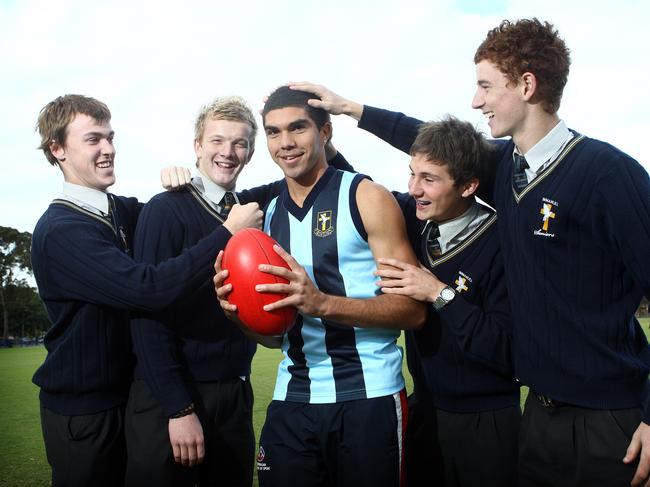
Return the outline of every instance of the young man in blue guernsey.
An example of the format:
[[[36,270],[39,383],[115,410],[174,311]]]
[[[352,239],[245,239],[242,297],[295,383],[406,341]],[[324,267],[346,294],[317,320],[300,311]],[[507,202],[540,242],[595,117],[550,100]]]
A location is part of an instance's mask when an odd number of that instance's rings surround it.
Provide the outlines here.
[[[391,267],[377,272],[384,280],[378,283],[384,292],[403,294],[431,305],[434,310],[423,330],[406,333],[408,366],[414,381],[414,393],[409,399],[409,424],[407,429],[406,478],[408,486],[427,485],[464,486],[485,485],[516,486],[517,440],[520,419],[519,386],[514,379],[510,343],[511,323],[502,256],[499,247],[495,212],[475,200],[475,193],[487,171],[487,165],[494,149],[471,124],[448,117],[415,127],[415,140],[411,146],[409,193],[394,193],[403,210],[410,239],[420,262],[420,267],[389,259],[379,259]],[[327,108],[337,112],[339,97],[322,86],[304,83],[294,86],[318,93]]]
[[[126,486],[177,486],[212,485],[216,482],[231,486],[251,486],[253,478],[255,440],[252,423],[253,393],[250,381],[251,360],[255,351],[255,343],[244,336],[241,330],[226,318],[218,304],[211,283],[207,283],[190,297],[159,314],[134,318],[131,328],[137,363],[126,414],[126,436],[128,451]],[[164,192],[151,199],[142,210],[135,233],[135,259],[154,264],[178,255],[223,224],[233,203],[239,200],[234,188],[238,177],[254,153],[257,124],[253,114],[242,98],[226,97],[216,99],[201,110],[195,122],[195,148],[197,173],[189,185],[176,192]]]
[[[648,374],[650,370],[650,347],[634,315],[642,296],[650,296],[650,177],[639,163],[612,146],[569,129],[557,114],[570,66],[569,50],[552,25],[533,18],[513,22],[505,21],[489,33],[476,52],[477,89],[471,105],[486,115],[493,137],[511,137],[494,142],[498,148],[492,190],[481,194],[494,204],[499,215],[499,237],[505,257],[505,270],[513,318],[513,347],[516,376],[530,388],[522,421],[519,449],[519,486],[650,485],[650,405],[647,401]],[[420,121],[395,113],[337,98],[334,110],[354,116],[361,126],[404,151],[409,149]]]
[[[263,109],[263,119],[269,153],[285,174],[284,190],[265,207],[265,230],[283,246],[276,251],[290,264],[291,270],[263,265],[262,270],[286,277],[290,284],[258,285],[258,291],[287,293],[287,297],[267,307],[296,306],[299,312],[296,324],[287,335],[273,339],[258,337],[261,343],[281,347],[285,357],[279,367],[274,396],[261,434],[257,468],[261,486],[398,486],[402,478],[403,435],[405,406],[404,383],[401,372],[402,354],[396,343],[400,328],[420,327],[425,317],[425,307],[408,297],[379,293],[373,277],[377,258],[390,255],[413,265],[417,262],[406,236],[404,221],[397,204],[389,192],[362,176],[328,167],[324,148],[331,135],[331,124],[325,111],[311,108],[307,102],[313,95],[281,87],[270,95]],[[222,306],[229,314],[237,310],[226,301],[231,285],[217,289]],[[228,271],[220,271],[214,279],[218,288],[222,283]]]
[[[211,281],[213,258],[236,230],[261,224],[262,215],[256,204],[235,207],[224,224],[182,255],[156,266],[137,263],[131,257],[132,237],[140,209],[138,200],[111,195],[107,190],[114,182],[115,151],[109,110],[105,104],[93,98],[77,95],[64,95],[42,108],[38,122],[42,150],[51,164],[60,168],[64,177],[63,195],[53,201],[37,224],[33,234],[32,261],[38,289],[53,324],[45,339],[47,355],[43,365],[36,371],[33,380],[40,388],[41,419],[47,457],[52,469],[52,486],[123,486],[126,458],[123,426],[124,409],[132,379],[133,364],[129,325],[129,311],[158,312]]]

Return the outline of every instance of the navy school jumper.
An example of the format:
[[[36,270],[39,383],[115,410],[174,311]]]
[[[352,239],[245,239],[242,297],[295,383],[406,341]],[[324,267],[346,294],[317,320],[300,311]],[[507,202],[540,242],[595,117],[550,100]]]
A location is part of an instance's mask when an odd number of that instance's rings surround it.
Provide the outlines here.
[[[218,302],[212,282],[207,281],[186,299],[178,302],[161,313],[140,315],[133,321],[132,334],[137,360],[135,378],[145,380],[167,415],[171,415],[189,405],[192,401],[186,381],[212,381],[237,378],[250,375],[251,361],[257,345],[245,337],[239,328],[226,318]],[[145,206],[138,221],[135,240],[135,259],[148,263],[157,263],[179,254],[222,225],[223,220],[194,187],[190,186],[180,191],[159,193]],[[285,185],[283,180],[271,184],[244,191],[238,195],[242,203],[256,201],[262,206]]]
[[[503,261],[497,234],[497,216],[492,210],[487,219],[461,243],[437,258],[430,257],[425,239],[421,235],[426,222],[418,220],[415,213],[415,201],[406,193],[394,193],[404,213],[410,240],[420,262],[443,282],[456,289],[457,295],[453,301],[437,312],[430,306],[427,322],[421,330],[407,332],[407,359],[410,367],[419,360],[415,375],[422,374],[428,391],[416,390],[416,395],[432,401],[436,407],[445,411],[462,413],[495,410],[519,405],[519,385],[514,378],[511,344],[512,322],[505,282]]]
[[[46,307],[52,326],[45,337],[46,359],[32,379],[41,389],[40,398],[43,406],[57,413],[67,415],[93,414],[125,403],[132,378],[133,365],[128,316],[128,310],[159,311],[209,281],[214,272],[212,266],[217,252],[231,236],[225,228],[218,229],[181,257],[155,266],[137,263],[123,250],[123,245],[109,222],[66,201],[55,200],[39,220],[34,230],[32,244],[32,264],[40,296]],[[131,248],[131,238],[140,209],[139,203],[133,198],[116,197],[117,213],[126,235],[126,242]]]
[[[494,162],[495,179],[480,195],[494,205],[499,215],[498,225],[513,319],[513,346],[516,376],[537,392],[567,403],[594,409],[617,409],[639,407],[645,402],[650,368],[650,347],[634,315],[642,296],[650,296],[650,177],[639,163],[609,144],[574,133],[575,137],[556,160],[543,171],[517,197],[512,188],[512,140],[493,141],[498,147]],[[360,126],[402,150],[408,150],[416,135],[420,121],[398,113],[365,106]],[[645,406],[643,421],[650,424],[650,406]]]

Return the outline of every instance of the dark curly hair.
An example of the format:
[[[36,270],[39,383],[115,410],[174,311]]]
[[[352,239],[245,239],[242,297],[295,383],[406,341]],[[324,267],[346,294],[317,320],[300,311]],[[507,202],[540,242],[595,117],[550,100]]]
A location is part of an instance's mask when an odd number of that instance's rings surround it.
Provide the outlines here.
[[[510,81],[517,83],[521,76],[527,72],[534,74],[537,80],[536,100],[540,102],[547,113],[555,113],[559,109],[564,87],[568,78],[570,63],[570,51],[554,26],[548,22],[543,23],[536,18],[513,21],[503,20],[499,26],[489,31],[486,38],[477,49],[474,58],[476,64],[484,60],[494,63],[506,76]]]

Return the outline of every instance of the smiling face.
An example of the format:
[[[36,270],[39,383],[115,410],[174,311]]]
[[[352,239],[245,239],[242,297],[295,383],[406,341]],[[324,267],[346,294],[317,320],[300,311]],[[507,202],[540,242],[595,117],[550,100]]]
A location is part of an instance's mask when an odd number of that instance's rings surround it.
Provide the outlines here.
[[[518,134],[524,131],[526,123],[527,105],[525,98],[525,87],[521,81],[516,83],[509,81],[505,74],[500,71],[495,64],[487,60],[483,60],[476,64],[477,82],[477,89],[472,102],[472,107],[481,110],[488,120],[488,124],[490,128],[492,137],[497,138],[510,136],[516,139]]]
[[[114,134],[109,121],[99,122],[86,114],[76,114],[67,127],[63,147],[56,142],[51,142],[50,149],[63,171],[65,181],[75,184],[103,191],[115,183],[114,167],[115,149],[113,145]]]
[[[219,119],[211,119],[206,122],[201,140],[195,140],[195,150],[199,171],[215,183],[227,190],[233,190],[238,176],[253,155],[252,143],[251,139],[253,131],[251,126],[243,122]]]
[[[331,133],[331,124],[327,121],[320,130],[304,108],[290,106],[269,111],[264,117],[264,126],[270,155],[288,179],[296,182],[301,185],[306,186],[313,184],[320,174],[326,169],[327,165],[324,147]]]
[[[456,186],[446,164],[436,164],[423,153],[417,153],[412,157],[410,165],[411,173],[408,186],[409,194],[414,198],[416,205],[416,217],[421,220],[432,220],[438,224],[455,218],[463,214],[473,202],[472,196],[478,184],[476,178],[466,185]]]

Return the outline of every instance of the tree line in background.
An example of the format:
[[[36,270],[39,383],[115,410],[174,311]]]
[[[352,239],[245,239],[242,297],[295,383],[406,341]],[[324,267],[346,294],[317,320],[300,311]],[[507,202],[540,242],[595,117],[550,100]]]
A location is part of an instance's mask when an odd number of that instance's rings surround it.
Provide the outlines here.
[[[27,278],[32,276],[32,271],[30,255],[31,237],[30,232],[20,232],[14,228],[0,226],[0,308],[2,312],[2,329],[1,338],[6,345],[11,343],[11,337],[18,337],[33,342],[45,332],[49,326],[49,319],[35,288],[29,285]]]
[[[19,337],[28,342],[35,342],[49,327],[49,321],[44,307],[35,288],[29,285],[27,278],[32,276],[32,271],[30,255],[31,237],[30,232],[20,232],[14,228],[0,226],[0,276],[1,280],[0,295],[0,308],[2,312],[2,333],[0,337],[4,344],[8,344],[9,337]],[[644,296],[638,311],[638,316],[648,316],[650,312],[648,306],[648,300]]]

